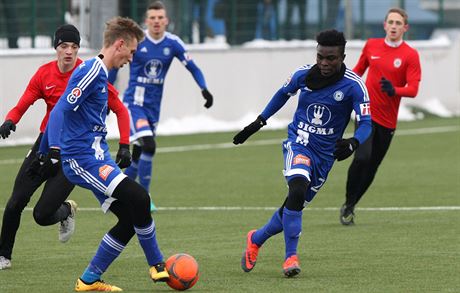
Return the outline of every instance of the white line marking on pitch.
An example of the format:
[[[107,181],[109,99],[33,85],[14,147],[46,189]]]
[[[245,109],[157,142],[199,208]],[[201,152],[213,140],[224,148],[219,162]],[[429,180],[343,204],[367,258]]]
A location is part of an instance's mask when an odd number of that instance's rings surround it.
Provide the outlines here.
[[[158,207],[158,211],[257,211],[261,210],[266,211],[276,210],[280,207],[250,207],[228,206],[213,206],[209,207]],[[404,211],[455,211],[460,210],[460,206],[434,206],[430,207],[366,207],[356,208],[357,211],[374,211],[381,212]],[[340,209],[337,207],[329,207],[319,208],[310,207],[303,210],[306,211],[337,211]],[[78,211],[92,212],[93,211],[101,211],[101,208],[80,208],[79,206]],[[25,211],[32,211],[34,208],[26,208]],[[4,208],[0,208],[1,211],[4,211]]]

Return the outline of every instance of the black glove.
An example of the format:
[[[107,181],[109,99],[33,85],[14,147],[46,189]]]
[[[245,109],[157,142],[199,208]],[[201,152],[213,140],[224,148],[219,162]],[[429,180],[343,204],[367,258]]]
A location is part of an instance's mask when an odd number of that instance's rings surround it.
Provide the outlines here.
[[[357,149],[359,145],[359,141],[356,138],[352,137],[353,138],[344,139],[340,139],[336,141],[336,144],[334,152],[334,157],[339,161],[345,160],[347,158]]]
[[[244,143],[250,136],[259,130],[265,125],[267,124],[265,119],[261,116],[259,115],[255,121],[251,123],[242,130],[239,133],[234,136],[233,141],[235,145]]]
[[[10,135],[11,131],[15,131],[16,129],[16,125],[11,121],[13,120],[6,120],[0,127],[0,136],[4,139],[8,137]]]
[[[202,95],[206,102],[204,105],[205,108],[210,108],[213,104],[213,97],[211,93],[206,89],[203,89],[202,91]]]
[[[395,89],[391,82],[383,77],[382,77],[380,81],[381,89],[382,92],[386,92],[388,95],[389,96],[394,96],[395,94]]]
[[[50,148],[48,153],[46,157],[42,157],[42,162],[38,172],[42,178],[47,179],[51,177],[55,176],[61,167],[61,164],[60,149],[54,148]]]
[[[116,162],[117,164],[121,169],[129,167],[131,164],[131,154],[129,148],[129,144],[119,144],[119,148],[116,157]]]

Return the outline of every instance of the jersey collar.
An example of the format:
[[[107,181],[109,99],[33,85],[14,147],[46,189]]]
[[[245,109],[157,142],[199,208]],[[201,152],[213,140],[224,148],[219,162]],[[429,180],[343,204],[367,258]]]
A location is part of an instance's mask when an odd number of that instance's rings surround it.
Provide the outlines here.
[[[152,42],[152,43],[157,44],[158,44],[164,40],[166,36],[167,32],[164,32],[163,36],[160,39],[156,40],[149,35],[148,30],[144,30],[146,38]]]
[[[395,48],[399,47],[403,42],[403,39],[400,39],[402,40],[396,42],[392,42],[386,39],[385,38],[385,43],[389,46]]]

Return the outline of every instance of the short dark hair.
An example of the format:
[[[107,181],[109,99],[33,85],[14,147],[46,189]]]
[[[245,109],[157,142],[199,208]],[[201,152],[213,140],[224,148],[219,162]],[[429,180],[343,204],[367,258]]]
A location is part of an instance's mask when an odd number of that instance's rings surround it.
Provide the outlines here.
[[[343,32],[340,32],[334,29],[329,29],[331,30],[326,30],[319,32],[316,36],[316,40],[318,44],[318,45],[331,47],[332,46],[337,46],[341,48],[341,53],[344,54],[345,50],[346,41]]]
[[[160,1],[156,1],[152,3],[148,6],[147,10],[151,10],[151,9],[155,10],[159,10],[163,9],[166,10],[166,8],[164,4],[162,4],[164,3]]]

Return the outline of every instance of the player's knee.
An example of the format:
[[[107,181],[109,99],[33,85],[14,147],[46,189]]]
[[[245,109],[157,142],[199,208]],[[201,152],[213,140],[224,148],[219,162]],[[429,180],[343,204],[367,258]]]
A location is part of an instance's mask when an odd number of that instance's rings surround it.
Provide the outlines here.
[[[142,152],[142,147],[138,145],[133,145],[132,152],[132,160],[134,161],[138,161]]]
[[[156,150],[156,143],[153,137],[151,136],[147,137],[144,137],[142,141],[142,152],[148,153],[152,155],[152,156],[155,154]]]
[[[36,223],[41,226],[45,226],[47,225],[46,223],[47,215],[40,210],[36,208],[34,208],[33,213],[33,217]]]
[[[129,204],[134,210],[139,212],[145,210],[149,213],[150,199],[149,195],[145,189],[140,185],[131,179],[127,177],[121,181],[115,189],[113,193],[112,192],[112,197],[116,198],[121,201],[124,205]]]
[[[292,179],[288,182],[289,190],[288,197],[285,206],[287,209],[295,211],[300,211],[304,208],[305,195],[310,182],[306,177],[300,176]]]

